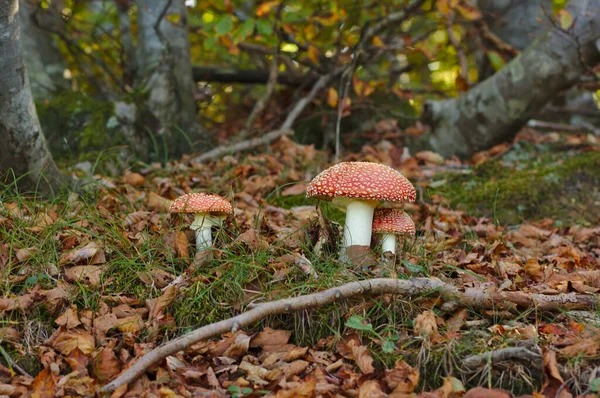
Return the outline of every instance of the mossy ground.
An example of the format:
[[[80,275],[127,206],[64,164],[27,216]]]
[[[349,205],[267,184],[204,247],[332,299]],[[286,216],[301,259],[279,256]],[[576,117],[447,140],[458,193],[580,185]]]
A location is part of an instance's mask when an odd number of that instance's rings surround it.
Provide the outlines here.
[[[519,144],[501,159],[489,160],[474,167],[471,174],[444,176],[446,183],[440,184],[435,188],[429,190],[430,194],[440,194],[447,199],[450,207],[465,210],[469,215],[490,217],[501,224],[516,224],[526,220],[554,219],[557,226],[564,224],[592,225],[598,221],[599,213],[593,210],[600,207],[600,152],[554,151],[545,146],[534,146],[530,144]]]

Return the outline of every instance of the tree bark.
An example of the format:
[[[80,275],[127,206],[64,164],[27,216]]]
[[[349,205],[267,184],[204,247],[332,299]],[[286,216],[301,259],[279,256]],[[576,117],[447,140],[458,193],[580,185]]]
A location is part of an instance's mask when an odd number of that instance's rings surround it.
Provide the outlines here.
[[[51,194],[59,188],[62,181],[62,177],[47,147],[45,139],[39,123],[31,92],[29,81],[21,49],[18,9],[18,0],[0,0],[0,143],[0,175],[3,183],[8,184],[13,172],[18,181],[19,186],[34,189],[42,193]]]
[[[196,118],[196,107],[193,95],[194,84],[192,74],[189,39],[187,28],[187,16],[184,0],[137,0],[138,12],[138,35],[139,51],[138,56],[140,61],[142,85],[148,94],[147,105],[160,124],[158,133],[170,156],[178,156],[190,150],[190,144],[198,139],[198,126]]]
[[[522,126],[553,97],[559,92],[572,86],[580,80],[581,76],[600,61],[600,49],[597,41],[600,37],[600,4],[594,0],[578,0],[570,2],[566,8],[573,18],[573,23],[567,30],[563,30],[558,26],[554,26],[539,37],[524,51],[498,72],[458,98],[448,100],[428,102],[424,107],[423,120],[431,126],[431,131],[425,138],[431,148],[446,157],[453,156],[467,157],[477,152],[513,138]]]
[[[38,6],[36,3],[29,1],[20,1],[19,13],[21,30],[21,44],[30,82],[32,94],[36,100],[43,100],[49,98],[58,91],[69,87],[69,81],[64,78],[65,62],[56,45],[51,34],[38,27],[33,19],[34,14],[36,10],[40,13],[45,13],[45,11],[37,10]],[[43,15],[38,15],[38,17],[43,17]]]

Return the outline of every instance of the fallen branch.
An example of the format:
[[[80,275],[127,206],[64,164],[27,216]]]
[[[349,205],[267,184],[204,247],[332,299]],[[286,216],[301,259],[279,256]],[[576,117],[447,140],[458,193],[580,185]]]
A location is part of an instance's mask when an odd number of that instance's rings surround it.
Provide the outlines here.
[[[332,72],[319,78],[307,96],[299,100],[290,112],[280,128],[267,133],[260,137],[240,142],[236,144],[228,146],[220,146],[198,156],[192,159],[191,162],[200,163],[216,159],[224,155],[237,152],[249,150],[269,143],[278,138],[284,135],[292,134],[291,128],[294,122],[304,109],[316,96],[322,89],[326,87],[333,78],[343,71],[343,68],[338,68]]]
[[[459,294],[458,290],[452,286],[434,278],[417,278],[408,280],[390,279],[381,278],[348,283],[338,287],[332,288],[316,293],[259,304],[252,309],[237,316],[199,328],[185,335],[168,342],[144,355],[118,377],[103,387],[102,392],[108,392],[133,381],[151,367],[158,364],[167,357],[185,349],[199,341],[250,325],[268,316],[286,313],[290,313],[318,307],[331,303],[363,295],[400,294],[407,297],[411,297],[436,291],[439,295],[448,298],[452,298]]]
[[[306,310],[358,296],[392,294],[410,297],[432,293],[450,301],[455,300],[464,306],[470,306],[475,308],[520,310],[534,307],[540,312],[555,312],[567,309],[595,309],[599,299],[592,295],[564,294],[552,295],[534,294],[522,292],[487,292],[470,289],[463,293],[455,287],[436,278],[414,278],[406,280],[380,278],[348,283],[341,286],[306,295],[258,304],[248,311],[231,318],[199,328],[185,335],[166,343],[143,356],[114,380],[102,388],[102,392],[108,392],[133,381],[151,367],[158,364],[167,357],[185,349],[199,341],[250,325],[269,316]],[[495,354],[502,356],[513,352],[508,350],[505,354]]]

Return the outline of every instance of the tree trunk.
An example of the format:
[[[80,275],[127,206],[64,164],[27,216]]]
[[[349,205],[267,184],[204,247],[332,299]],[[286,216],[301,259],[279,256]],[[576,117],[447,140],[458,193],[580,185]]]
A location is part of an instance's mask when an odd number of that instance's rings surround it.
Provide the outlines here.
[[[55,92],[69,87],[69,82],[64,77],[65,64],[62,56],[53,40],[52,34],[38,27],[33,19],[33,14],[38,8],[37,2],[25,1],[20,1],[19,14],[21,30],[21,44],[33,95],[38,100],[43,100],[52,96]],[[43,10],[38,10],[38,13],[43,14],[48,12]],[[40,18],[44,15],[38,15]]]
[[[4,184],[8,184],[13,173],[19,179],[18,184],[22,187],[32,188],[43,193],[50,194],[60,187],[62,177],[49,152],[42,132],[34,105],[28,78],[21,49],[18,10],[18,0],[0,0],[0,143],[0,175]]]
[[[600,10],[600,5],[597,0],[578,0],[569,2],[567,9],[573,17],[573,23],[566,32],[557,27],[553,27],[538,38],[524,51],[498,72],[458,98],[426,103],[423,114],[423,120],[431,126],[431,131],[426,138],[430,147],[446,157],[453,156],[467,157],[478,151],[484,150],[504,141],[512,139],[533,113],[538,111],[553,97],[559,92],[572,86],[580,80],[581,76],[600,61]]]
[[[184,0],[137,0],[138,10],[139,51],[142,85],[148,93],[147,106],[160,124],[158,131],[161,141],[160,146],[164,145],[170,156],[178,156],[190,150],[191,144],[198,139],[198,126],[196,118],[196,106],[193,95],[194,84],[192,73],[186,9]]]

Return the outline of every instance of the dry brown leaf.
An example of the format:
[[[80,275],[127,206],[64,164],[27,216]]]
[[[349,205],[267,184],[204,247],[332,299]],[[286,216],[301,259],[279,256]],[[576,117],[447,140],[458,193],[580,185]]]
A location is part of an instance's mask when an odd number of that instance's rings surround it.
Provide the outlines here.
[[[458,332],[466,323],[468,316],[468,311],[466,308],[462,308],[454,313],[451,318],[447,322],[448,332]]]
[[[91,287],[99,287],[102,275],[105,270],[105,266],[98,266],[90,265],[88,266],[76,266],[65,269],[65,279],[69,282],[77,282],[85,284]]]
[[[18,249],[15,254],[17,260],[21,262],[26,260],[28,259],[35,254],[39,253],[39,249],[36,247],[31,247],[23,249]]]
[[[127,172],[123,177],[123,181],[127,184],[129,184],[135,187],[138,187],[144,185],[145,181],[145,177],[140,174],[135,172]]]
[[[62,255],[59,261],[59,265],[63,266],[69,264],[77,264],[81,262],[86,262],[89,264],[100,264],[103,262],[99,262],[104,258],[104,253],[99,242],[91,242],[86,245],[82,247],[74,249]],[[99,255],[101,257],[94,258]]]
[[[366,380],[360,387],[358,393],[358,398],[384,398],[388,396],[381,389],[379,382],[375,380]]]
[[[314,380],[307,380],[309,381],[300,382],[296,385],[291,388],[287,389],[283,389],[278,391],[274,398],[309,398],[313,397],[315,393],[316,381]]]
[[[94,351],[95,347],[95,342],[93,336],[85,330],[75,329],[76,330],[64,331],[60,331],[56,336],[52,342],[52,347],[59,351],[64,355],[69,355],[75,348],[79,348],[86,355]]]
[[[159,212],[168,212],[171,205],[174,202],[161,196],[156,193],[151,191],[147,196],[146,206],[151,210]]]
[[[189,251],[189,242],[186,234],[182,231],[178,231],[175,233],[174,244],[174,248],[176,253],[179,258],[190,258]]]
[[[241,333],[236,335],[232,343],[222,355],[231,358],[235,358],[240,357],[247,352],[250,344],[250,336]]]
[[[162,295],[155,299],[150,299],[146,300],[146,304],[149,310],[149,320],[155,319],[162,315],[164,310],[172,303],[176,296],[177,289],[176,286],[170,286],[164,290]]]
[[[55,397],[56,382],[52,373],[49,369],[43,369],[34,379],[31,388],[32,386],[31,398],[51,398]]]
[[[262,239],[260,235],[260,231],[253,229],[249,229],[240,235],[236,238],[235,243],[240,244],[247,247],[251,250],[265,250],[269,246],[267,242],[263,239]]]
[[[0,327],[0,339],[4,341],[11,342],[18,342],[20,339],[20,332],[17,330],[11,327]]]
[[[136,314],[128,317],[119,318],[116,325],[119,331],[123,333],[129,333],[136,334],[142,330],[144,323],[140,315]]]
[[[303,195],[306,193],[306,189],[308,185],[308,183],[304,182],[300,182],[288,187],[281,191],[281,195],[284,196],[299,195]]]
[[[539,282],[543,280],[544,274],[543,268],[539,263],[537,260],[532,258],[533,259],[529,259],[523,267],[527,275],[529,275],[534,281]]]
[[[600,343],[597,339],[593,338],[588,338],[586,339],[582,339],[577,341],[572,345],[563,348],[559,351],[561,355],[565,356],[570,358],[575,357],[580,355],[586,357],[596,357],[600,348]]]
[[[409,394],[413,393],[419,382],[420,376],[418,369],[413,368],[405,362],[400,360],[395,363],[395,367],[390,370],[386,370],[384,379],[383,379],[389,389],[391,389],[393,393],[398,393]]]
[[[462,398],[511,398],[514,396],[507,391],[499,389],[491,389],[479,387],[476,387],[469,390]]]
[[[265,327],[264,329],[251,339],[250,347],[258,347],[273,346],[275,347],[280,345],[287,344],[291,335],[292,331],[279,330],[275,330],[269,327]]]
[[[77,306],[72,306],[69,308],[55,320],[55,323],[60,326],[64,326],[68,329],[73,329],[80,325],[81,325],[77,312]]]
[[[101,350],[95,357],[93,361],[93,365],[94,373],[98,379],[103,383],[110,381],[114,378],[120,373],[121,367],[120,362],[114,353],[111,344]]]
[[[77,371],[81,375],[87,375],[88,373],[87,369],[89,361],[89,357],[83,353],[80,349],[76,347],[65,359],[67,363],[73,371]]]
[[[414,321],[414,334],[421,336],[430,336],[433,334],[438,332],[438,329],[435,314],[430,310],[426,310],[417,316]]]
[[[0,384],[0,395],[7,396],[12,396],[14,395],[16,391],[16,387],[13,386],[9,384]]]
[[[348,347],[350,348],[353,358],[359,367],[363,374],[372,374],[375,370],[372,364],[373,363],[373,359],[366,346],[360,345],[356,342],[357,341],[353,339],[348,342]]]

